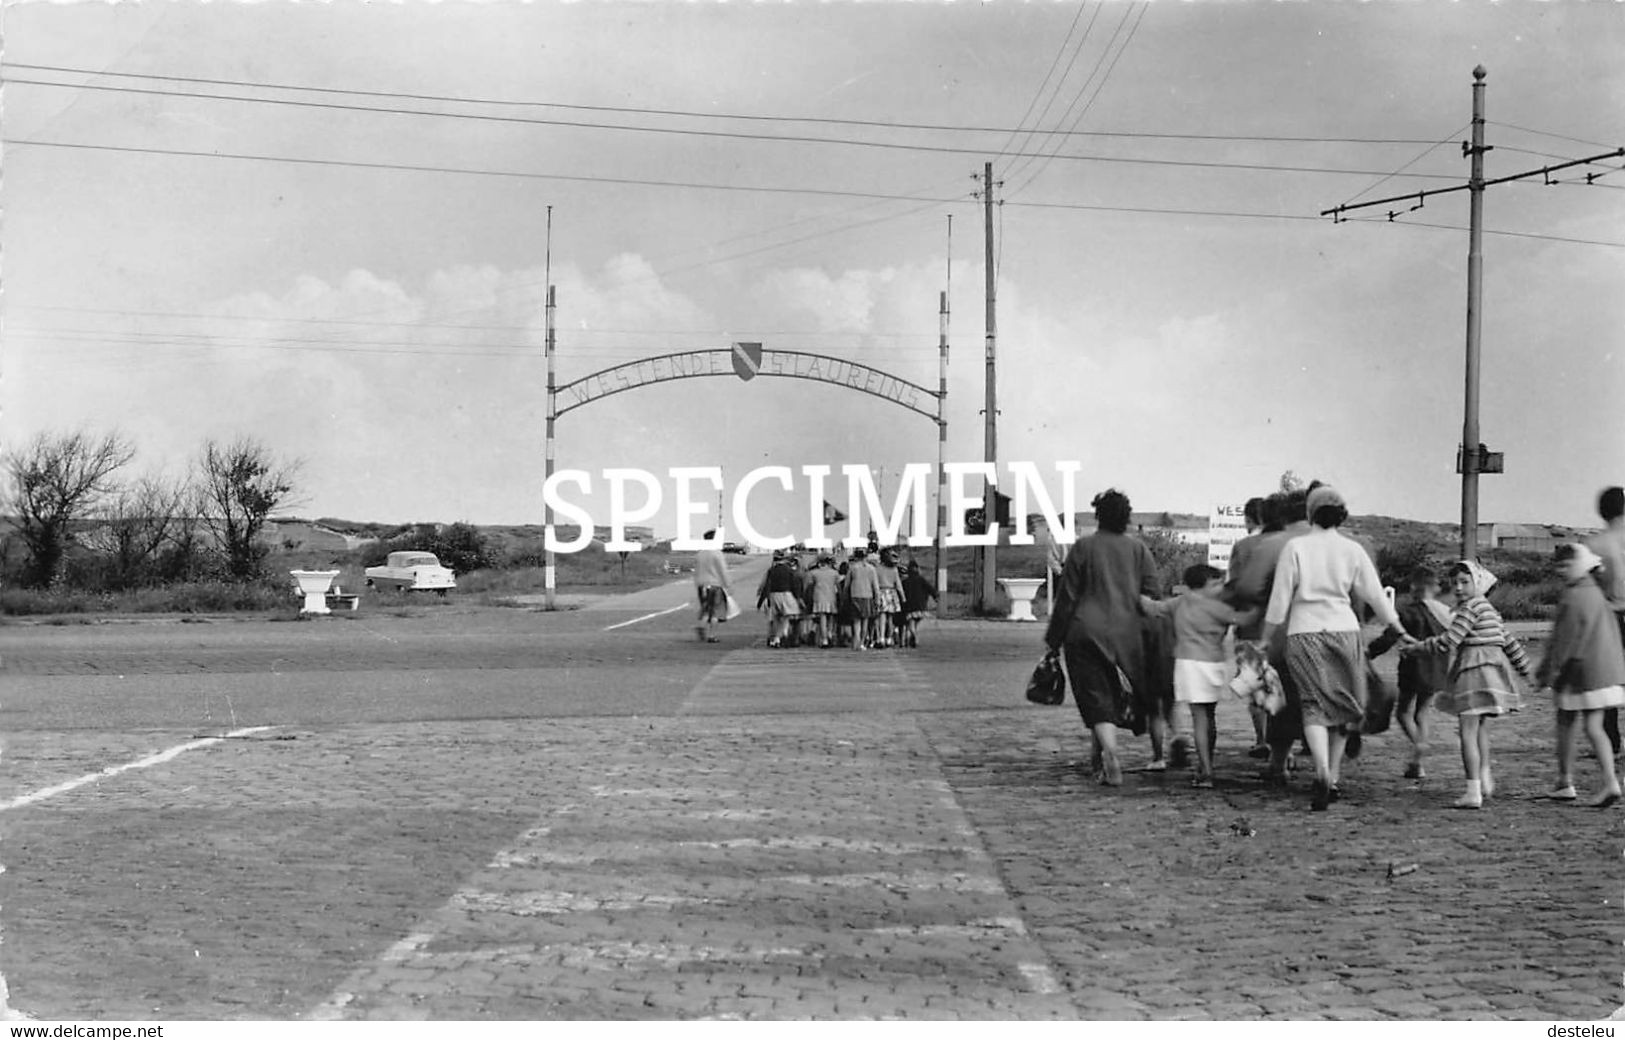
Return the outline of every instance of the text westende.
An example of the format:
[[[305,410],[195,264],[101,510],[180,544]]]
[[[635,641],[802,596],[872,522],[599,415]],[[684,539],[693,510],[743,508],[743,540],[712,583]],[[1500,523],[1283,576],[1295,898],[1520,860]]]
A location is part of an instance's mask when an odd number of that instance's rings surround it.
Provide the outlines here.
[[[900,544],[905,518],[912,515],[909,544],[930,544],[927,481],[934,466],[912,462],[905,467],[889,514],[885,509],[868,465],[842,465],[846,486],[846,533],[839,541],[845,546],[866,546],[871,528],[881,545]],[[735,485],[731,505],[732,530],[739,540],[768,549],[783,549],[800,542],[812,551],[833,548],[836,542],[822,532],[830,466],[808,464],[799,470],[805,482],[809,538],[763,533],[749,519],[750,496],[758,484],[772,481],[791,493],[796,490],[795,475],[789,466],[765,466],[754,469]],[[663,483],[651,472],[633,468],[609,468],[600,472],[608,491],[610,539],[603,543],[606,551],[640,551],[644,545],[626,536],[627,527],[652,519],[665,505]],[[1025,519],[1034,504],[1051,532],[1071,532],[1076,508],[1075,477],[1082,463],[1069,461],[1054,463],[1062,485],[1059,510],[1034,462],[1006,462],[1013,517]],[[673,467],[666,470],[677,515],[677,534],[670,547],[680,552],[707,548],[707,542],[695,532],[695,517],[709,514],[717,492],[723,489],[722,468],[716,467]],[[545,533],[545,550],[570,554],[590,546],[597,521],[583,506],[564,497],[566,487],[593,494],[593,476],[583,469],[558,470],[544,481],[543,500],[561,522],[578,528],[575,538],[561,540],[550,522]],[[996,545],[1000,532],[995,524],[979,535],[966,532],[965,510],[982,507],[982,498],[966,493],[966,478],[975,476],[998,486],[996,467],[990,462],[952,462],[942,465],[948,496],[946,547]],[[1032,545],[1036,539],[1020,520],[1007,544]],[[635,508],[628,505],[629,488],[640,487],[643,501]]]

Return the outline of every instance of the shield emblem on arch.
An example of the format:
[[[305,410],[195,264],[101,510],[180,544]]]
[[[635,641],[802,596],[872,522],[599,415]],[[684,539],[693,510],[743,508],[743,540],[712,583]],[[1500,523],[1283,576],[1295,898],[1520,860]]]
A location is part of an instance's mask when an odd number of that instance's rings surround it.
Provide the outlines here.
[[[735,373],[744,381],[750,381],[760,369],[763,353],[762,343],[745,343],[737,342],[732,345],[732,362]]]

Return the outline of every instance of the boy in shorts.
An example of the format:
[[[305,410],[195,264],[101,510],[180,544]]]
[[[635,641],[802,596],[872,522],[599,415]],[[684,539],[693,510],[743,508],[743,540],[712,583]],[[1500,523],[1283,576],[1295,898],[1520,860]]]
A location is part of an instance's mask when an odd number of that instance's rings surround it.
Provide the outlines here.
[[[1448,658],[1441,655],[1412,655],[1402,657],[1398,665],[1397,683],[1399,693],[1396,714],[1399,725],[1413,746],[1403,776],[1408,779],[1425,779],[1424,757],[1428,748],[1427,709],[1438,691],[1445,689],[1449,683]],[[1405,631],[1421,641],[1442,634],[1450,625],[1450,610],[1437,599],[1441,586],[1438,576],[1430,567],[1418,566],[1409,577],[1409,595],[1396,606]],[[1374,640],[1367,651],[1368,658],[1377,658],[1398,641],[1398,634],[1388,630]]]

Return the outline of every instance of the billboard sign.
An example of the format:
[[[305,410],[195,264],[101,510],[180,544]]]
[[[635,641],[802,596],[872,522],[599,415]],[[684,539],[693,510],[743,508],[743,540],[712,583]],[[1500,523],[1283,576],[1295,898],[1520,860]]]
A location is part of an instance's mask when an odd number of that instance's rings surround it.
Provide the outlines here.
[[[1220,505],[1213,506],[1210,516],[1210,528],[1208,546],[1208,565],[1228,572],[1231,551],[1235,543],[1247,535],[1244,505]]]

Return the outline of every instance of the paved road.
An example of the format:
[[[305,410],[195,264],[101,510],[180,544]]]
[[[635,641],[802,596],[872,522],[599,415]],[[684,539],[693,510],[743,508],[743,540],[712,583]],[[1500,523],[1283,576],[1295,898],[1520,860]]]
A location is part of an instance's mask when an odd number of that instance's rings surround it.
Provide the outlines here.
[[[725,626],[721,645],[693,642],[686,609],[624,625],[688,598],[681,584],[554,613],[441,605],[312,621],[0,626],[0,717],[6,729],[0,815],[0,965],[14,1008],[44,1018],[927,1018],[1600,1018],[1620,1005],[1621,814],[1546,803],[1551,717],[1542,704],[1497,726],[1498,795],[1484,813],[1452,812],[1454,738],[1442,728],[1431,781],[1402,781],[1396,737],[1378,738],[1348,777],[1346,802],[1312,816],[1305,791],[1268,792],[1252,778],[1241,711],[1223,714],[1218,791],[1194,792],[1177,775],[1134,774],[1116,791],[1090,781],[1076,712],[1026,706],[1019,692],[1039,640],[1035,625],[931,623],[918,652],[766,651],[755,614]],[[62,784],[184,744],[191,749],[49,795]]]

